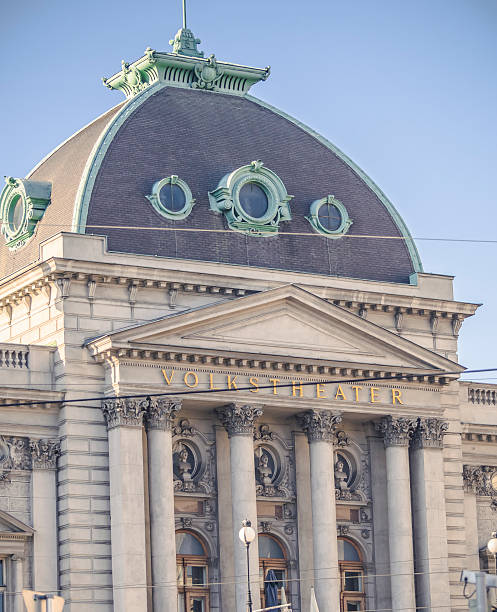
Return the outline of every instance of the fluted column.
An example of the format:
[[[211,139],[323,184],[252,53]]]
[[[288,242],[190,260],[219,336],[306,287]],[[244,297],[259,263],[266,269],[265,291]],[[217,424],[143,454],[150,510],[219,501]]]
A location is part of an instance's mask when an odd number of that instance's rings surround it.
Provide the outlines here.
[[[33,574],[33,586],[36,591],[53,593],[58,591],[58,573],[57,560],[58,556],[57,543],[57,506],[56,475],[57,459],[60,454],[60,444],[58,440],[39,439],[30,441],[30,448],[32,460],[32,507],[34,535]]]
[[[409,470],[409,443],[416,425],[416,420],[403,417],[386,416],[377,424],[377,428],[383,435],[386,457],[387,498],[388,516],[388,532],[390,563],[392,606],[393,611],[413,612],[415,607],[413,537],[412,536],[411,494]]]
[[[340,582],[337,541],[335,484],[334,477],[333,445],[335,428],[342,419],[341,415],[324,410],[312,410],[301,414],[297,417],[308,438],[310,449],[310,472],[313,545],[315,592],[320,612],[335,612],[340,609]]]
[[[420,418],[412,439],[411,474],[413,494],[412,501],[414,537],[416,599],[417,607],[426,610],[437,610],[450,609],[450,591],[448,567],[447,532],[444,489],[443,448],[443,436],[448,427],[447,423],[435,418]]]
[[[111,526],[113,596],[115,612],[124,612],[147,609],[145,511],[142,424],[148,401],[144,399],[117,399],[103,400],[102,409],[108,428]]]
[[[177,605],[174,500],[172,443],[172,425],[181,406],[180,400],[173,398],[152,398],[150,402],[145,419],[147,431],[148,448],[149,494],[152,572],[153,602],[153,612],[176,610]]]
[[[248,405],[230,404],[217,410],[219,418],[228,433],[230,448],[234,557],[234,574],[235,578],[236,612],[247,612],[247,569],[246,550],[238,535],[244,519],[249,519],[257,533],[257,510],[253,438],[255,421],[262,415],[262,409]],[[259,579],[259,565],[258,544],[257,537],[250,546],[250,571],[253,608],[260,608]]]

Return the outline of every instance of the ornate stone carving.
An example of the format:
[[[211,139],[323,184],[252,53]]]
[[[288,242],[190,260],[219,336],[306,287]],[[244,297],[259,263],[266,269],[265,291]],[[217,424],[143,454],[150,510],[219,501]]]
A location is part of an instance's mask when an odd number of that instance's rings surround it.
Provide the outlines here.
[[[60,454],[60,444],[59,440],[41,439],[39,440],[31,440],[29,444],[32,458],[33,469],[55,469],[56,467],[57,459]]]
[[[407,446],[412,436],[417,424],[416,419],[405,417],[384,416],[380,422],[375,424],[377,431],[383,435],[385,447],[394,446]]]
[[[263,533],[267,533],[271,532],[272,528],[272,522],[270,521],[261,521],[260,526],[261,524],[261,529]]]
[[[341,430],[335,433],[334,442],[333,442],[335,447],[346,447],[350,445],[350,440],[345,431]]]
[[[209,448],[205,450],[205,454],[202,456],[195,444],[179,442],[174,453],[177,455],[177,461],[175,469],[174,490],[177,492],[194,493],[200,493],[211,495],[215,493],[215,481],[213,465],[215,459],[213,449]],[[206,503],[205,512],[208,514],[210,506]]]
[[[148,399],[142,398],[115,398],[111,399],[103,400],[102,405],[102,410],[109,430],[119,426],[126,426],[137,427],[141,426],[148,406]]]
[[[369,539],[370,535],[370,531],[368,529],[365,529],[361,530],[361,536],[365,539]]]
[[[413,448],[443,448],[443,438],[448,428],[448,423],[436,418],[419,418],[418,423],[413,435],[412,442]]]
[[[270,441],[274,440],[274,434],[270,429],[269,425],[265,424],[261,424],[254,433],[254,440],[266,441]]]
[[[320,441],[325,441],[333,443],[335,439],[335,430],[337,425],[342,421],[342,417],[340,413],[335,413],[325,410],[311,410],[297,415],[297,418],[302,428],[307,435],[309,442]]]
[[[171,430],[173,422],[181,408],[181,400],[176,398],[166,397],[161,397],[157,398],[150,398],[145,417],[147,429]]]
[[[294,529],[293,525],[287,524],[284,528],[284,532],[288,535],[293,535],[294,531]]]
[[[29,450],[29,440],[26,438],[11,437],[5,436],[0,436],[0,482],[5,484],[10,482],[10,473],[14,470],[27,470],[31,469],[31,454]]]
[[[341,525],[337,526],[337,532],[339,536],[346,536],[349,532],[349,527],[345,525]]]
[[[191,425],[189,419],[181,419],[178,425],[175,426],[173,430],[173,434],[178,436],[185,437],[192,437],[196,434],[196,429]]]
[[[197,63],[194,68],[194,73],[197,80],[192,85],[193,88],[211,90],[215,89],[216,84],[222,76],[223,72],[217,64],[214,54],[211,54],[203,64]]]
[[[205,523],[205,528],[208,532],[212,532],[214,530],[214,526],[215,527],[213,522],[208,521],[208,522]]]
[[[485,466],[463,465],[463,479],[466,490],[471,491],[478,495],[487,496],[491,496],[494,500],[497,496],[497,466]]]
[[[187,517],[183,517],[182,516],[181,521],[183,528],[191,528],[192,526],[192,519]]]
[[[263,412],[261,408],[248,405],[243,405],[232,403],[217,409],[218,416],[222,424],[228,432],[228,436],[231,437],[234,435],[253,435],[254,431],[254,426],[256,419],[262,416]]]

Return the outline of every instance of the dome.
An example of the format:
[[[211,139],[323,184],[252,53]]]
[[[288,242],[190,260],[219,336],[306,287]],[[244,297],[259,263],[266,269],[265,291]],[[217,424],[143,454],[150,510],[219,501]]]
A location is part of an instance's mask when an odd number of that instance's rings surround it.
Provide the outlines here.
[[[40,243],[62,230],[107,236],[109,251],[212,262],[408,284],[413,273],[422,270],[418,254],[404,222],[379,188],[337,148],[303,124],[246,93],[253,82],[267,78],[266,72],[207,59],[158,54],[147,49],[150,64],[123,64],[123,71],[105,83],[111,88],[123,90],[129,98],[68,139],[33,170],[25,182],[49,182],[52,188],[50,202],[26,244],[14,249],[3,243],[0,252],[0,277],[10,274],[37,259]],[[251,182],[250,170],[261,172],[261,185],[268,194],[275,193],[277,217],[261,228],[256,222],[236,224],[225,211],[232,203],[228,182],[245,168],[245,182]],[[167,184],[180,180],[188,195],[183,215],[165,215],[154,203],[154,187],[168,177]],[[325,232],[319,222],[319,202],[328,203],[342,222],[340,231]],[[151,62],[160,77],[149,79]],[[186,67],[166,67],[180,60]],[[164,73],[160,69],[161,61],[167,63]]]

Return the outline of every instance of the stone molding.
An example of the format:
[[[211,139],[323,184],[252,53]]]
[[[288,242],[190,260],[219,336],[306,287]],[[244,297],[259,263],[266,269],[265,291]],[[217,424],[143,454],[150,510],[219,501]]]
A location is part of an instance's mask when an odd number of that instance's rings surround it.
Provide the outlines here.
[[[149,398],[149,403],[145,415],[145,423],[148,430],[157,429],[155,430],[170,431],[173,429],[173,424],[178,412],[181,410],[181,399],[168,397],[166,398]]]
[[[297,420],[304,431],[307,435],[309,443],[320,441],[325,441],[330,443],[334,443],[336,438],[335,433],[336,427],[342,420],[342,415],[336,412],[332,412],[325,410],[310,410],[303,413],[296,415]]]
[[[409,417],[396,417],[389,415],[382,418],[380,422],[375,424],[375,427],[378,432],[382,434],[385,446],[385,447],[398,446],[408,446],[417,425],[417,420]]]
[[[466,491],[474,492],[476,495],[489,496],[493,498],[497,497],[497,490],[494,486],[493,481],[497,475],[497,466],[479,465],[467,465],[463,465],[463,477],[464,487]]]
[[[36,440],[30,440],[29,446],[30,448],[32,460],[32,469],[56,469],[57,459],[60,454],[60,441],[51,439],[40,439]]]
[[[254,430],[255,422],[263,413],[262,409],[256,406],[246,405],[232,403],[216,409],[218,417],[228,433],[228,438],[237,435],[254,435]]]
[[[146,412],[149,402],[149,398],[114,398],[102,400],[102,409],[107,425],[108,431],[118,426],[141,427],[143,423],[143,418]]]
[[[412,446],[414,449],[427,448],[443,448],[443,439],[445,434],[448,429],[448,423],[436,418],[419,418],[417,426],[412,438]]]

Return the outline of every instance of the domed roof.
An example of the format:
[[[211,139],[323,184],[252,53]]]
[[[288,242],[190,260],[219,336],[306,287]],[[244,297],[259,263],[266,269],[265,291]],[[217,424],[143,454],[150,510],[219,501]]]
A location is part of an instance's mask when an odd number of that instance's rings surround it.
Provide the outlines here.
[[[107,235],[109,250],[173,258],[205,261],[401,283],[408,283],[411,273],[422,270],[415,246],[401,218],[379,188],[343,154],[323,138],[290,117],[242,91],[236,94],[191,87],[159,80],[140,91],[136,88],[128,101],[114,108],[76,134],[38,165],[28,178],[32,181],[49,181],[52,185],[51,201],[32,238],[21,249],[9,250],[4,243],[0,248],[0,278],[37,259],[39,243],[62,230]],[[292,196],[275,232],[261,235],[234,229],[221,209],[213,210],[212,193],[230,173],[249,165],[254,160],[260,160]],[[187,185],[195,202],[188,215],[183,218],[167,218],[148,199],[158,181],[166,177],[177,177]],[[324,198],[339,204],[353,222],[345,236],[338,238],[318,232],[310,222],[310,204]],[[212,64],[217,71],[215,60],[191,59]],[[402,236],[405,240],[390,239]]]

